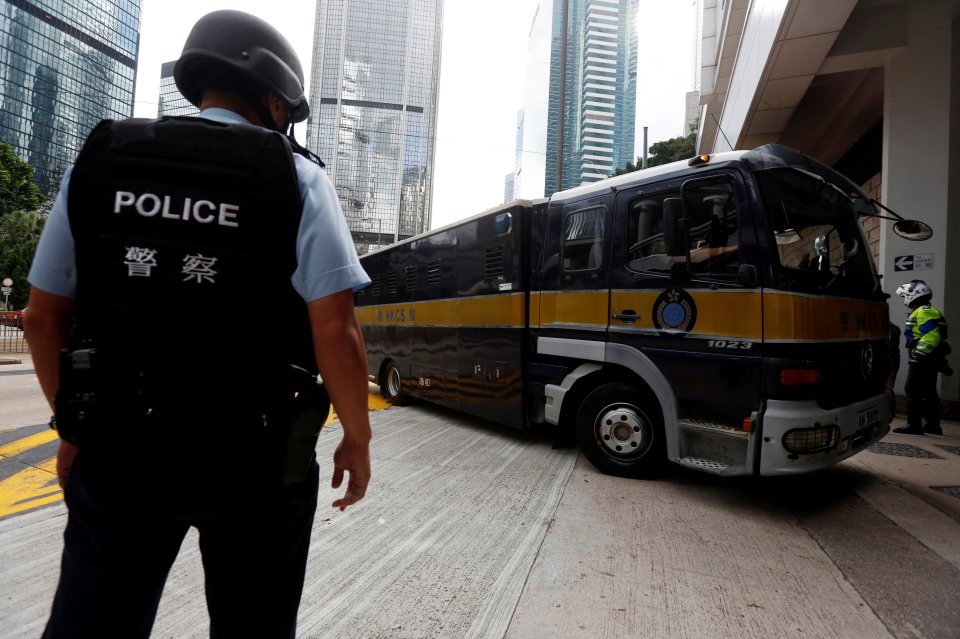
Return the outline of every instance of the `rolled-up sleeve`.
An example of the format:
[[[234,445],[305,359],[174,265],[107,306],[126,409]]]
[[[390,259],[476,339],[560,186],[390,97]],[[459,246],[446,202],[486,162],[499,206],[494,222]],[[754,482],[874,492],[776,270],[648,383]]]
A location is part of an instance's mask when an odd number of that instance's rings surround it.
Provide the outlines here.
[[[310,302],[349,289],[356,292],[370,283],[370,279],[360,264],[351,235],[332,184],[324,171],[317,165],[298,155],[294,155],[303,202],[303,213],[298,234],[297,253],[298,266],[291,279],[293,286],[306,302]]]

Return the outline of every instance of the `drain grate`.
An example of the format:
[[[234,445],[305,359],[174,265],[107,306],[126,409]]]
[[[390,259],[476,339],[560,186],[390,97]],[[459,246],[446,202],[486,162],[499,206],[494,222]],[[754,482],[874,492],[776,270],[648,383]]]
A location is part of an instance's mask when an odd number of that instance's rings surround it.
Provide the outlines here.
[[[960,486],[931,486],[930,488],[939,492],[955,497],[960,498]]]
[[[909,457],[916,458],[943,459],[943,458],[929,451],[917,446],[906,444],[880,442],[871,446],[866,450],[879,454]]]
[[[938,445],[937,447],[942,449],[952,454],[960,456],[960,446],[954,446]]]

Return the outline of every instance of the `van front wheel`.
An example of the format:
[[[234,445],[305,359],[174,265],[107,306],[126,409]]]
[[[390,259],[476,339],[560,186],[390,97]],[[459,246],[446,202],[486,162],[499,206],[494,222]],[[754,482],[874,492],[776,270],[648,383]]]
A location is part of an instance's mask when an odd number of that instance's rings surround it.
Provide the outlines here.
[[[630,384],[617,382],[603,384],[591,392],[582,403],[577,414],[575,429],[578,442],[583,452],[593,465],[606,474],[624,477],[646,477],[652,475],[662,467],[666,457],[665,436],[659,408],[652,400],[647,400],[639,390]]]

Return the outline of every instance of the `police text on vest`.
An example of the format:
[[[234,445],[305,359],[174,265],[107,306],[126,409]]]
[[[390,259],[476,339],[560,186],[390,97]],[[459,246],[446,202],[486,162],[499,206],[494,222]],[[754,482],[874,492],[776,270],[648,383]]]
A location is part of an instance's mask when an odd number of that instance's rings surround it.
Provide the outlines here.
[[[239,206],[232,204],[222,203],[218,204],[208,200],[200,199],[194,201],[190,198],[184,198],[174,209],[171,205],[174,201],[171,195],[158,195],[150,193],[137,194],[125,191],[116,191],[115,196],[114,214],[119,214],[122,209],[133,207],[139,215],[146,217],[153,217],[158,215],[163,218],[187,221],[194,220],[201,223],[206,224],[216,221],[218,225],[230,227],[239,227],[237,219]]]

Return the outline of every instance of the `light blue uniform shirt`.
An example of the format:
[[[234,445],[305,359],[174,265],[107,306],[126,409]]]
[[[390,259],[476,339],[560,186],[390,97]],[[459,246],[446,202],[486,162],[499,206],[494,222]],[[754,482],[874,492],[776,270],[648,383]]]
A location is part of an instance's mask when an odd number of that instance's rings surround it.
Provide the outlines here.
[[[303,212],[297,239],[297,268],[290,279],[295,290],[308,302],[348,289],[355,291],[365,287],[371,280],[361,266],[335,191],[328,177],[321,167],[300,155],[293,153],[303,205]],[[65,172],[61,187],[43,231],[28,278],[31,285],[45,292],[72,299],[76,299],[76,275],[74,242],[69,223],[67,208],[67,197],[72,167]],[[226,109],[214,108],[203,110],[200,117],[224,123],[249,124],[242,116]]]

